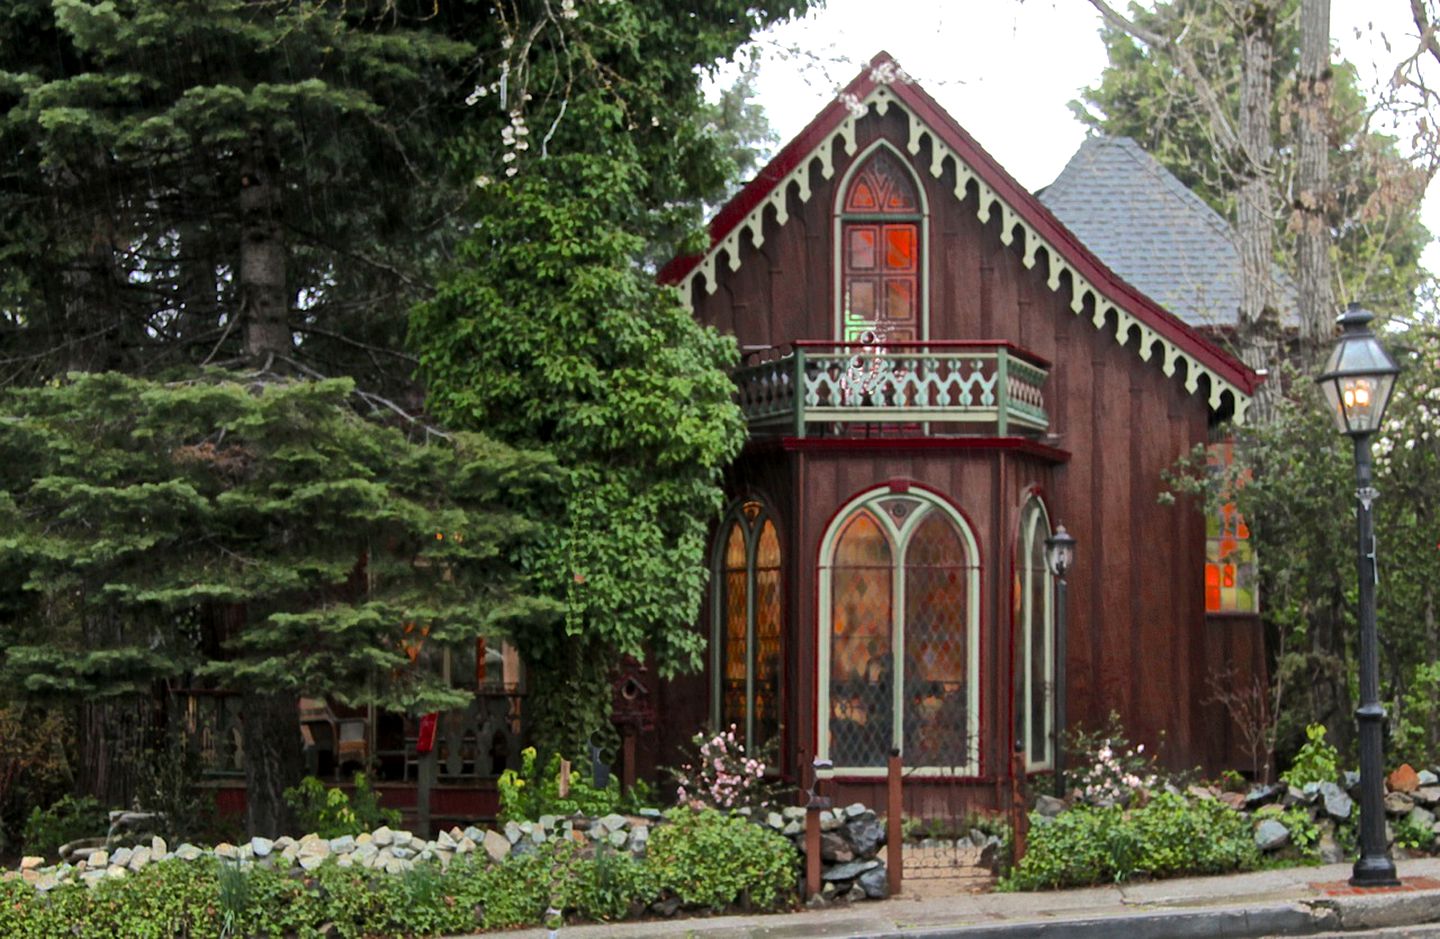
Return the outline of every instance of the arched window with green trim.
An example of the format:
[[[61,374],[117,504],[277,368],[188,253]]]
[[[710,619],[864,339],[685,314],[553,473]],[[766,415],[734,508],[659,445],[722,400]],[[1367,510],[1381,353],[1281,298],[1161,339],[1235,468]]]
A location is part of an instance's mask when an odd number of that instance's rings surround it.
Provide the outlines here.
[[[979,555],[974,536],[961,514],[937,496],[921,491],[886,488],[866,493],[841,512],[825,537],[821,555],[820,755],[831,760],[837,771],[852,775],[879,775],[892,747],[900,747],[905,764],[924,772],[978,773]]]
[[[783,606],[781,592],[781,550],[776,525],[761,501],[749,500],[734,508],[720,529],[717,547],[715,606],[712,639],[714,694],[712,712],[715,724],[723,729],[734,725],[750,751],[778,742],[782,724],[780,691],[783,633]]]
[[[1032,495],[1023,506],[1014,564],[1015,574],[1013,614],[1016,632],[1017,686],[1016,734],[1025,751],[1027,770],[1041,770],[1053,767],[1055,639],[1053,578],[1046,563],[1046,541],[1052,532],[1042,500]]]

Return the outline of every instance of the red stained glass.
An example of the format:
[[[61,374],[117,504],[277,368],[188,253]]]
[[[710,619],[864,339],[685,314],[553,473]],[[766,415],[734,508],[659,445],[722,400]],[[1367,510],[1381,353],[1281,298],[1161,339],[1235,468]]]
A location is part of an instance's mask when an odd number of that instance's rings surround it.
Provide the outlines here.
[[[911,175],[891,152],[882,149],[876,152],[856,175],[846,198],[845,207],[848,212],[914,213],[918,211],[919,202]]]
[[[920,338],[917,326],[919,320],[920,230],[918,221],[898,220],[881,224],[874,221],[845,220],[843,231],[842,277],[845,302],[842,339],[853,342],[872,331],[886,341],[906,341]],[[892,153],[881,149],[857,173],[846,196],[844,211],[869,215],[916,215],[919,203],[912,176]]]
[[[877,230],[876,226],[863,226],[857,225],[849,227],[849,268],[856,271],[873,270],[876,266],[876,248]]]
[[[884,230],[886,249],[886,269],[894,271],[910,271],[915,270],[917,233],[914,224],[886,225]]]

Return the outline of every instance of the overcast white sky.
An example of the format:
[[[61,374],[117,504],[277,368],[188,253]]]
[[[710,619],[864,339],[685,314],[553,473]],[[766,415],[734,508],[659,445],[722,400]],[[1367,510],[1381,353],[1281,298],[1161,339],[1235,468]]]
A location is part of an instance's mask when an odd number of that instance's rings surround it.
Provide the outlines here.
[[[822,64],[807,56],[783,59],[767,48],[760,72],[758,96],[783,143],[799,131],[875,52],[886,49],[1022,184],[1033,190],[1052,182],[1085,134],[1066,106],[1082,88],[1096,81],[1105,64],[1098,13],[1083,0],[828,0],[825,7],[772,32],[773,46],[805,49]],[[1413,48],[1415,32],[1406,0],[1332,0],[1332,35],[1341,55],[1357,65],[1365,88],[1390,71],[1400,54]],[[1424,212],[1428,229],[1440,234],[1440,196],[1432,184]],[[1432,246],[1425,255],[1430,271],[1440,271],[1440,246]]]

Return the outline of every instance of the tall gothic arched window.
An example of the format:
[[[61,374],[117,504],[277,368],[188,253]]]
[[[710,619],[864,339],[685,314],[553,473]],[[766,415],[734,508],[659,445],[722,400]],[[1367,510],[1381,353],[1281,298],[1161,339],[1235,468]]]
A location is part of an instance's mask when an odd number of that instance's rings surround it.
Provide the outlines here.
[[[978,773],[978,651],[979,572],[977,543],[962,517],[943,501],[925,492],[895,492],[887,487],[864,495],[844,511],[828,533],[822,549],[821,610],[829,621],[822,626],[820,712],[822,716],[820,754],[831,759],[838,771],[858,775],[882,773],[890,748],[899,746],[906,764],[921,770]]]
[[[777,531],[770,514],[759,500],[748,500],[736,508],[721,527],[717,563],[717,601],[712,642],[715,696],[711,707],[717,727],[735,726],[750,751],[778,740],[781,728],[780,678],[783,634],[783,608],[781,592],[781,551]]]
[[[841,341],[912,341],[924,339],[922,258],[923,206],[913,174],[902,164],[899,156],[887,146],[877,146],[850,176],[840,209],[839,239],[840,253]]]
[[[1053,579],[1046,562],[1046,542],[1051,532],[1047,514],[1039,497],[1031,496],[1022,508],[1019,538],[1016,544],[1014,598],[1017,682],[1016,734],[1026,753],[1026,765],[1029,770],[1047,769],[1053,765],[1055,642]]]

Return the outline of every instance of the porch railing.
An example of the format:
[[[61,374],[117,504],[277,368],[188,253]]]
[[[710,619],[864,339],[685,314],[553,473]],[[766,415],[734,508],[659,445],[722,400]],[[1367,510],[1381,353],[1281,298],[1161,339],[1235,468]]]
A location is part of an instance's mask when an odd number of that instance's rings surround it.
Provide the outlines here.
[[[753,430],[805,437],[816,424],[972,424],[1003,437],[1021,430],[1044,431],[1050,427],[1042,388],[1049,374],[1049,363],[1024,349],[1002,341],[947,341],[878,343],[874,344],[797,341],[788,345],[750,350],[734,375],[740,404]]]

